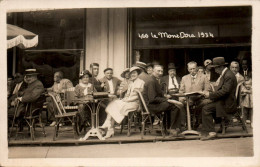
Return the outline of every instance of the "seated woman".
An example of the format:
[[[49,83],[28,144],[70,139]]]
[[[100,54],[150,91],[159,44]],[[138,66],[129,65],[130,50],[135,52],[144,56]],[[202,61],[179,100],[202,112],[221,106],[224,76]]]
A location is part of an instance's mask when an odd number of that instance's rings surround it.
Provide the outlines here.
[[[122,72],[121,77],[125,79],[121,82],[121,83],[117,92],[117,96],[118,94],[120,98],[123,98],[124,97],[126,93],[130,82],[129,69],[130,68],[127,68]]]
[[[85,70],[81,72],[79,76],[80,81],[78,85],[76,85],[75,89],[75,93],[78,98],[86,97],[90,95],[93,91],[93,90],[96,91],[91,83],[89,83],[89,78],[92,77],[92,76],[88,70]],[[85,124],[87,116],[88,117],[90,118],[90,115],[86,107],[87,106],[83,104],[79,104],[78,107],[78,109],[80,117],[80,126],[79,130],[81,131]]]
[[[138,78],[139,74],[141,73],[141,69],[138,67],[134,67],[130,68],[130,78],[132,82],[130,83],[126,94],[124,98],[120,100],[118,99],[113,101],[109,103],[106,109],[107,115],[106,121],[104,123],[101,128],[108,128],[107,134],[106,134],[105,138],[109,138],[114,135],[114,121],[118,122],[116,123],[121,123],[121,122],[125,116],[127,116],[129,112],[131,112],[135,111],[139,108],[139,104],[138,95],[136,91],[133,90],[136,90],[143,91],[144,83],[144,81]]]

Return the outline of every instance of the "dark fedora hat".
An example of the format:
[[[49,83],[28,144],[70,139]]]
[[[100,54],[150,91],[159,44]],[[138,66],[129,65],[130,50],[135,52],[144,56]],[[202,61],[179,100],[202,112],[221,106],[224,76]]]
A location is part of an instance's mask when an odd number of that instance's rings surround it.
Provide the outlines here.
[[[92,77],[92,74],[87,70],[83,70],[79,75],[80,80],[84,75],[89,75],[87,76]]]
[[[39,74],[36,69],[26,69],[24,74],[25,76],[28,75],[38,75]]]
[[[209,67],[213,67],[214,69],[214,67],[223,66],[227,65],[229,63],[226,63],[224,57],[215,57],[214,59],[213,57],[212,65],[209,65]]]
[[[169,63],[168,66],[168,70],[172,69],[176,69],[177,68],[174,63]]]

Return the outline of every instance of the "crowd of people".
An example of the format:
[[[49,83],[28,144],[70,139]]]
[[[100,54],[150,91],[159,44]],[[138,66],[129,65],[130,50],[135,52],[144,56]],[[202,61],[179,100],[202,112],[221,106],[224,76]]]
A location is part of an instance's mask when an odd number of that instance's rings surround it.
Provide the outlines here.
[[[114,76],[112,67],[104,69],[104,78],[98,79],[99,69],[99,63],[92,63],[89,70],[83,70],[79,75],[79,82],[75,87],[75,95],[78,97],[90,96],[93,92],[107,92],[115,97],[105,102],[100,112],[100,122],[101,128],[106,130],[105,138],[111,138],[115,133],[115,122],[120,125],[124,118],[129,112],[138,111],[140,104],[139,98],[136,90],[140,91],[148,108],[152,115],[159,114],[163,112],[166,113],[167,122],[166,129],[171,136],[182,136],[181,132],[187,129],[186,110],[186,98],[173,96],[177,93],[189,93],[196,92],[201,95],[189,98],[189,104],[195,107],[197,113],[199,113],[195,128],[202,124],[203,140],[212,139],[216,137],[215,124],[219,118],[229,119],[229,115],[234,113],[237,108],[236,91],[237,85],[241,84],[241,106],[244,110],[244,118],[249,124],[252,119],[252,111],[253,107],[252,96],[252,73],[247,60],[242,60],[242,74],[239,73],[240,66],[238,61],[231,61],[229,68],[223,57],[217,57],[212,60],[208,59],[204,61],[204,67],[198,66],[196,62],[192,61],[187,64],[187,68],[189,73],[181,78],[177,74],[177,68],[174,63],[168,63],[168,75],[163,77],[164,67],[158,63],[146,63],[138,61],[130,68],[126,68],[121,75],[123,81]],[[58,71],[54,73],[54,85],[50,88],[44,88],[42,83],[37,78],[37,69],[26,69],[23,75],[16,72],[13,82],[8,87],[8,115],[13,115],[18,119],[22,119],[25,111],[25,103],[34,102],[39,98],[44,91],[49,91],[57,93],[62,93],[73,86],[72,82],[68,79],[64,78],[62,72]],[[45,98],[47,102],[48,118],[51,127],[55,125],[55,115],[58,111],[50,97]],[[78,109],[80,116],[80,131],[86,124],[86,120],[90,118],[90,112],[84,104],[79,104]],[[17,104],[18,106],[17,112],[13,112]]]

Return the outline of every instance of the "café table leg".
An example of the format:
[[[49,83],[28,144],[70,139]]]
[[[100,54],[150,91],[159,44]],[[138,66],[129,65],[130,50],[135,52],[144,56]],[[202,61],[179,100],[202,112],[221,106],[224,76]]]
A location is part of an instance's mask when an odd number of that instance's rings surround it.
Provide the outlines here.
[[[182,132],[183,135],[189,134],[196,135],[200,135],[200,133],[194,130],[192,130],[191,125],[190,115],[189,102],[189,96],[186,97],[187,101],[186,99],[187,103],[186,102],[187,107],[186,105],[187,111],[187,121],[188,129],[187,130]]]
[[[95,109],[95,104],[92,105],[91,116],[91,128],[84,137],[79,139],[81,141],[87,140],[90,136],[94,137],[98,137],[101,140],[105,140],[105,139],[102,135],[99,128],[98,129],[99,125],[98,127],[99,122],[98,117],[99,113],[98,115],[99,111],[98,112],[99,108],[100,107],[96,108]]]

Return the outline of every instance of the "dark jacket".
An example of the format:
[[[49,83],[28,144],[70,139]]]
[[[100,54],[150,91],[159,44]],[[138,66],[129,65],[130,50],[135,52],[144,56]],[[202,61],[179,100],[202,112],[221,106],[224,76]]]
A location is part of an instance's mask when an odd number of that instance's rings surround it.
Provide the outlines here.
[[[167,76],[163,76],[161,79],[161,84],[164,83],[165,83],[168,89],[169,83],[169,75],[165,75]],[[176,78],[179,88],[180,86],[181,78],[178,76],[176,76]]]
[[[216,116],[219,117],[225,116],[227,113],[230,114],[235,112],[237,107],[236,99],[235,94],[236,93],[237,81],[235,75],[228,69],[227,69],[221,78],[219,82],[218,86],[215,87],[215,92],[211,92],[209,95],[209,98],[217,103],[216,106]]]
[[[91,82],[92,86],[94,83],[94,86],[97,92],[102,92],[104,90],[101,86],[101,82],[94,77],[91,77],[89,81],[90,84]]]
[[[168,90],[169,84],[169,75],[165,75],[167,76],[163,76],[161,79],[161,83],[162,89],[164,92],[164,94],[167,87],[167,92],[169,92],[169,88]],[[181,79],[179,76],[176,76],[177,84],[178,82],[178,86],[180,89],[180,85]],[[178,97],[173,97],[173,99],[178,100]]]
[[[122,82],[122,81],[115,77],[112,77],[112,79],[114,90],[114,94],[116,94],[121,82]],[[104,90],[105,92],[109,92],[110,91],[109,82],[108,84],[108,79],[105,77],[101,79],[102,80],[100,81],[105,83]]]
[[[34,110],[36,108],[42,108],[43,103],[45,99],[44,97],[40,99],[40,98],[44,91],[44,88],[42,82],[38,80],[37,80],[30,84],[28,84],[28,86],[23,92],[21,96],[22,98],[22,103],[20,103],[18,108],[16,116],[18,116],[17,117],[21,115],[21,113],[25,112],[25,107],[27,103],[31,103],[31,109]]]
[[[163,95],[163,93],[161,89],[161,86],[157,80],[153,75],[150,80],[147,83],[147,89],[143,91],[148,91],[143,93],[144,98],[146,96],[148,103],[147,101],[147,106],[150,112],[153,113],[158,113],[169,110],[170,105],[167,101],[167,100]]]

